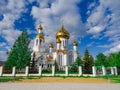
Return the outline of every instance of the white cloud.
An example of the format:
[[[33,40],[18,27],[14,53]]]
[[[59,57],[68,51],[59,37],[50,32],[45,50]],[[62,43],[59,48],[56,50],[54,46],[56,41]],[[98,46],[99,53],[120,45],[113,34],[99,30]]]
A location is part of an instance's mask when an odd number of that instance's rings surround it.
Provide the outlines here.
[[[119,5],[120,7],[120,1],[118,0],[99,0],[100,5],[96,6],[94,10],[90,12],[89,10],[89,12],[90,14],[87,20],[88,34],[93,34],[93,38],[94,38],[98,39],[102,37],[102,39],[108,38],[108,42],[111,44],[108,45],[109,50],[105,51],[105,53],[110,53],[116,51],[120,51],[120,48],[118,48],[119,44],[118,42],[120,41],[120,21],[119,23],[120,19],[120,10]],[[99,45],[101,47],[105,47],[106,49],[107,45]],[[117,48],[119,50],[114,50]],[[101,33],[102,32],[104,33]]]
[[[21,31],[17,30],[14,29],[14,25],[15,19],[16,21],[19,17],[20,19],[21,14],[26,11],[25,7],[26,3],[25,0],[18,0],[20,1],[16,0],[11,0],[5,1],[7,0],[2,0],[0,3],[0,14],[4,15],[3,16],[3,18],[0,22],[0,36],[6,40],[5,44],[6,43],[8,44],[4,45],[6,46],[1,48],[5,48],[9,49],[13,44],[16,38],[20,35]],[[0,50],[0,59],[1,59],[5,60],[7,56],[8,55],[4,53],[7,51]]]
[[[120,51],[120,44],[116,46],[111,48],[103,53],[106,55],[109,55],[111,53],[116,53]]]
[[[33,6],[32,8],[32,12],[31,13],[34,19],[35,17],[36,21],[36,24],[35,22],[36,29],[38,25],[41,24],[43,25],[44,30],[43,30],[48,37],[46,37],[46,43],[50,43],[52,41],[56,42],[55,41],[55,36],[56,32],[60,29],[62,22],[63,19],[64,21],[64,25],[67,30],[71,33],[71,37],[75,36],[76,35],[78,37],[83,36],[85,32],[84,26],[82,22],[81,21],[81,17],[79,13],[79,9],[77,5],[75,4],[80,2],[80,0],[68,0],[70,1],[64,0],[54,0],[51,2],[49,2],[51,5],[52,6],[48,8],[46,4],[46,6],[41,6],[42,3],[44,3],[40,1],[39,4],[40,2],[40,7]]]
[[[91,47],[95,42],[92,42],[88,44],[87,47]]]
[[[1,54],[0,59],[0,61],[2,61],[6,60],[7,56],[7,52],[5,51],[0,51],[0,56]]]
[[[104,30],[104,27],[102,26],[95,26],[93,27],[89,30],[86,32],[92,34],[97,34]]]

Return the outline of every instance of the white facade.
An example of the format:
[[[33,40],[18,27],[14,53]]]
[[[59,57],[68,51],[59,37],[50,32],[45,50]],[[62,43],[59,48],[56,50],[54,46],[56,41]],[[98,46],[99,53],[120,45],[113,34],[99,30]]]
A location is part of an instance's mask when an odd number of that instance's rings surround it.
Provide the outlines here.
[[[69,33],[67,30],[66,31],[64,27],[63,24],[61,28],[56,34],[56,50],[55,48],[53,52],[54,45],[51,43],[49,46],[49,50],[48,54],[45,50],[45,39],[43,34],[42,33],[42,26],[40,25],[38,29],[39,29],[38,32],[38,34],[35,39],[33,50],[34,56],[32,53],[31,64],[32,66],[32,62],[35,61],[36,68],[37,67],[42,66],[42,68],[46,68],[52,66],[54,63],[56,59],[57,64],[58,62],[59,69],[63,70],[64,66],[70,66],[76,59],[78,57],[77,44],[76,40],[74,40],[73,45],[73,50],[69,50],[68,46],[70,34]]]

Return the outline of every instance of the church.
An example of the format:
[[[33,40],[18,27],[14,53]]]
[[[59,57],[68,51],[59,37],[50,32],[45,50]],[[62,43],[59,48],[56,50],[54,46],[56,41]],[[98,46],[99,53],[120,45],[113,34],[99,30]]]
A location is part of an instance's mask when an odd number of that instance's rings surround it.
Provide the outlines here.
[[[73,50],[70,50],[68,47],[68,45],[70,37],[70,34],[65,28],[63,24],[56,34],[56,45],[53,45],[53,43],[50,43],[49,46],[49,52],[46,52],[45,43],[45,38],[43,34],[43,30],[44,30],[42,26],[40,25],[39,24],[38,30],[38,34],[37,34],[35,39],[34,42],[33,51],[31,55],[31,66],[37,69],[40,66],[42,66],[43,69],[47,69],[47,68],[52,66],[53,64],[54,66],[55,61],[57,62],[59,69],[60,70],[64,70],[64,66],[68,65],[67,66],[73,65],[72,64],[76,59],[79,55],[77,48],[78,44],[76,40],[77,39],[74,39],[73,46]]]

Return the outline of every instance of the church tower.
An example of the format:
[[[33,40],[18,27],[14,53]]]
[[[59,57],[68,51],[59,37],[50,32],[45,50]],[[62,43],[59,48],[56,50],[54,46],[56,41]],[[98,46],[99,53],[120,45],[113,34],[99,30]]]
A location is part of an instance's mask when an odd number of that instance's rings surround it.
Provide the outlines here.
[[[61,29],[56,33],[56,37],[57,41],[56,40],[57,44],[61,44],[59,45],[61,46],[57,45],[59,48],[59,49],[64,50],[68,50],[68,42],[70,35],[68,31],[64,28],[64,25],[62,25]]]
[[[73,47],[73,55],[74,63],[75,61],[78,56],[78,52],[77,48],[78,44],[76,40],[76,38],[74,38]]]
[[[33,51],[36,52],[44,53],[45,51],[45,39],[42,31],[43,29],[41,25],[39,25],[38,29],[38,33],[35,39],[34,48],[33,46]]]
[[[31,68],[38,69],[39,66],[42,65],[40,66],[44,67],[45,59],[46,55],[45,57],[45,40],[42,30],[43,32],[43,29],[41,25],[39,25],[38,30],[38,34],[36,36],[34,43],[33,49],[33,53],[31,55],[31,60],[30,64]]]
[[[64,28],[64,25],[62,25],[62,27],[60,29],[56,34],[56,41],[57,45],[56,54],[56,59],[59,66],[59,69],[63,69],[63,66],[69,65],[69,64],[68,57],[69,59],[68,55],[69,57],[68,53],[69,49],[68,51],[68,41],[70,37],[70,35],[68,31]]]

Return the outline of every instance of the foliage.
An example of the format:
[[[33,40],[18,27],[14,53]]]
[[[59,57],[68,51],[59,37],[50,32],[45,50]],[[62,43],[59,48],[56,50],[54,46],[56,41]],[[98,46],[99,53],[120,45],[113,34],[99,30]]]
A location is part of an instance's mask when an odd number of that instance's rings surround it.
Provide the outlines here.
[[[90,74],[91,72],[92,74],[92,67],[94,60],[92,56],[91,54],[90,56],[88,49],[86,49],[84,55],[83,62],[84,60],[84,73]]]
[[[108,62],[109,66],[117,66],[118,74],[120,74],[120,52],[116,53],[111,53],[108,57]]]
[[[105,55],[103,53],[99,53],[96,57],[96,59],[94,65],[97,66],[108,66],[108,60],[107,60]]]
[[[55,72],[59,70],[58,64],[56,60],[55,60],[54,64],[55,68]]]
[[[9,51],[9,55],[5,64],[5,67],[11,69],[12,69],[13,66],[16,66],[16,68],[24,68],[29,65],[31,56],[30,53],[30,51],[28,47],[30,42],[29,38],[28,37],[28,33],[26,32],[22,32],[22,33],[17,39],[14,43],[13,48],[12,46],[10,53]]]
[[[78,70],[78,66],[81,66],[82,64],[82,60],[78,57],[77,57],[75,62],[73,63],[70,71],[75,72],[79,71]]]

